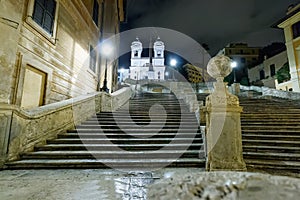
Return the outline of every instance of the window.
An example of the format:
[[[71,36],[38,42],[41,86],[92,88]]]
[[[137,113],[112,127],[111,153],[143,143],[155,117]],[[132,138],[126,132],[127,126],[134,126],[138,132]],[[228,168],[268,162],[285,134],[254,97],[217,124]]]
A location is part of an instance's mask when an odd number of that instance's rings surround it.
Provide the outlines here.
[[[260,80],[265,79],[265,74],[264,70],[260,70]]]
[[[99,10],[99,5],[97,0],[94,0],[93,11],[93,20],[98,27]]]
[[[35,22],[39,25],[46,31],[50,34],[52,35],[53,33],[53,28],[55,15],[56,5],[56,1],[54,0],[35,0],[34,5],[33,17],[32,17]]]
[[[158,57],[161,57],[161,51],[158,51],[157,54]]]
[[[300,36],[300,21],[292,25],[293,38],[295,39],[296,38]]]
[[[96,72],[96,56],[97,58],[96,52],[92,46],[90,46],[90,61],[89,68],[94,72]]]
[[[275,75],[276,74],[275,69],[275,64],[271,64],[273,65],[270,65],[270,75],[271,77]]]
[[[138,57],[138,51],[135,51],[134,56],[134,57]]]

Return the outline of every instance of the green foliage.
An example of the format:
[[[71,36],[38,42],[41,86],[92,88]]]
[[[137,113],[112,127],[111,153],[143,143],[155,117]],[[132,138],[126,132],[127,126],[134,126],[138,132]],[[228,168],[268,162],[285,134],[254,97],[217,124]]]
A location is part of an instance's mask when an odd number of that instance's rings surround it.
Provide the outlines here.
[[[244,76],[244,78],[243,76],[240,82],[241,85],[248,86],[248,78]]]
[[[282,83],[286,81],[290,80],[291,77],[290,76],[289,64],[287,63],[285,63],[276,73],[276,77],[278,81],[278,83]]]
[[[226,77],[224,78],[224,82],[225,82],[229,83],[227,84],[230,85],[234,82],[234,78],[233,73],[231,73]]]

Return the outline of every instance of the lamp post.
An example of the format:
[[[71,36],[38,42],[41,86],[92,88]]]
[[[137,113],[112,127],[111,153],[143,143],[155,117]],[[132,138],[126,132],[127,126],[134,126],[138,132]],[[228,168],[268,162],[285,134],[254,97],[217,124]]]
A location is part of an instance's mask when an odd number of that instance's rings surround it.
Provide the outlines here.
[[[168,79],[169,73],[170,72],[165,72],[166,79]]]
[[[104,77],[103,86],[100,90],[101,91],[105,91],[103,92],[109,93],[109,90],[107,86],[107,62],[108,58],[111,54],[113,50],[112,46],[108,45],[110,44],[105,43],[102,45],[101,52],[105,57],[105,73]]]
[[[236,83],[236,72],[235,68],[237,67],[237,63],[238,62],[235,61],[231,62],[231,66],[233,70],[234,76],[234,83]]]
[[[125,70],[126,69],[122,68],[120,70],[120,82],[122,83],[123,82],[123,78]]]
[[[171,59],[170,64],[172,67],[176,67],[177,63],[177,60],[175,59]],[[173,75],[172,79],[175,80],[174,73],[174,68],[173,70]]]

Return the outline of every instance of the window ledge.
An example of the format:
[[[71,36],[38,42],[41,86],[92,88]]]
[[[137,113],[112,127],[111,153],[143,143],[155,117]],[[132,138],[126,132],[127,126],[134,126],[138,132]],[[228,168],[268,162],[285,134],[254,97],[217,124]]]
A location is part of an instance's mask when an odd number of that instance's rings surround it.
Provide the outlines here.
[[[95,72],[88,68],[87,71],[94,79],[97,79],[97,75],[96,72]]]

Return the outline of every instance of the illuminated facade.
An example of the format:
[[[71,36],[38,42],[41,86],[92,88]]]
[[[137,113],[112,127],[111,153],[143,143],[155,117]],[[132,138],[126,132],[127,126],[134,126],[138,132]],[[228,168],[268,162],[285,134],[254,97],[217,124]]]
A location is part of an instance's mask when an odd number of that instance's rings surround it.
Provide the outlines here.
[[[218,53],[229,57],[236,62],[237,62],[236,75],[237,82],[240,82],[243,78],[247,78],[248,80],[248,70],[251,66],[255,66],[257,63],[259,59],[260,48],[258,47],[249,47],[248,44],[242,43],[234,43],[228,45]]]
[[[290,70],[291,80],[287,82],[282,85],[283,88],[288,87],[292,87],[293,91],[298,92],[300,92],[300,4],[297,4],[299,5],[289,7],[285,17],[280,20],[280,21],[276,23],[276,26],[284,30],[286,44]]]
[[[187,76],[189,82],[194,83],[199,83],[204,82],[203,74],[205,74],[206,72],[207,76],[209,76],[206,71],[206,70],[203,69],[190,64],[185,64],[183,67],[187,73],[188,78]]]
[[[0,22],[0,72],[1,76],[0,89],[0,103],[14,105],[23,108],[32,108],[60,101],[81,95],[96,91],[99,84],[102,84],[104,75],[104,62],[97,48],[99,41],[119,32],[119,22],[124,19],[123,12],[123,0],[88,0],[90,1],[80,0],[76,1],[70,0],[19,0],[19,1],[9,0],[5,1],[0,1],[0,11],[1,15]],[[111,90],[114,85],[114,73],[116,64],[108,68],[108,86]],[[119,47],[116,41],[115,48]]]
[[[164,51],[165,47],[163,42],[158,38],[156,42],[154,43],[153,47],[154,53],[154,57],[151,56],[147,57],[141,57],[142,55],[143,48],[142,44],[137,37],[136,41],[132,42],[131,49],[131,58],[130,75],[130,79],[137,80],[164,80],[165,78],[165,68],[164,61],[165,63],[164,55]]]

